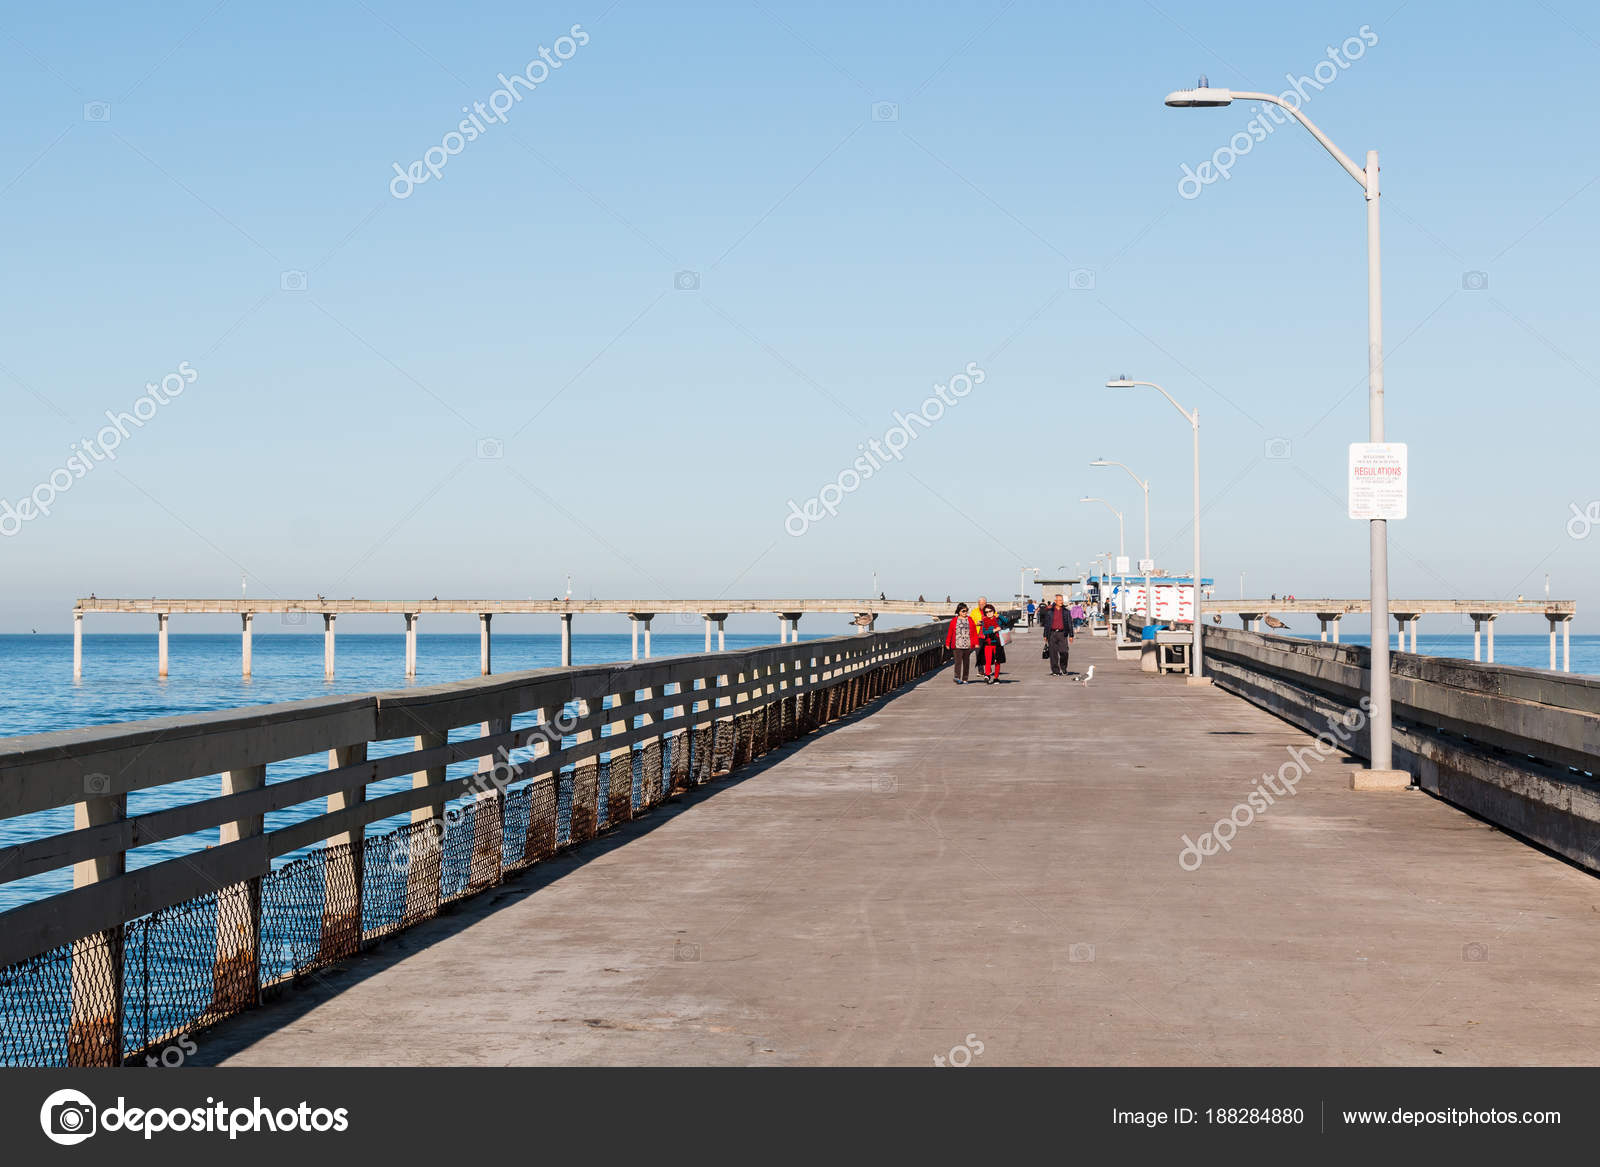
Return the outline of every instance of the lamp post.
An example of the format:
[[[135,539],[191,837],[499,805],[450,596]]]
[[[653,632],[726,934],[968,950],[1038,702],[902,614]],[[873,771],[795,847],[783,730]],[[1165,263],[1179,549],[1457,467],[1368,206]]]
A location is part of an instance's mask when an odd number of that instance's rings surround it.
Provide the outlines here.
[[[1147,614],[1150,619],[1155,619],[1153,595],[1151,587],[1150,568],[1152,561],[1151,552],[1149,494],[1149,481],[1141,479],[1125,464],[1119,461],[1100,458],[1090,462],[1091,467],[1121,467],[1139,485],[1143,493],[1144,511],[1144,571],[1146,594]]]
[[[1359,166],[1294,106],[1271,94],[1209,87],[1203,76],[1197,89],[1176,91],[1166,96],[1165,105],[1177,108],[1222,107],[1236,100],[1265,102],[1281,107],[1302,124],[1352,178],[1362,186],[1366,203],[1368,268],[1369,442],[1384,442],[1384,402],[1379,211],[1379,161],[1376,149],[1366,152],[1365,167]],[[1389,772],[1389,779],[1397,777],[1392,770],[1392,733],[1386,519],[1370,519],[1369,531],[1371,633],[1369,710],[1371,770]],[[1375,777],[1371,786],[1393,785]]]
[[[1026,589],[1025,573],[1031,571],[1036,578],[1040,569],[1037,567],[1019,567],[1019,591],[1018,596],[1025,610],[1028,597]]]
[[[1159,392],[1191,425],[1193,444],[1193,546],[1194,569],[1193,590],[1193,637],[1191,653],[1191,683],[1200,684],[1203,678],[1203,648],[1200,537],[1200,456],[1198,410],[1185,410],[1163,387],[1153,382],[1130,379],[1125,375],[1108,380],[1106,384],[1108,388],[1150,387]]]
[[[1119,530],[1119,539],[1117,555],[1120,558],[1125,558],[1125,547],[1123,513],[1103,498],[1086,496],[1079,499],[1080,503],[1098,502],[1107,507],[1117,518]],[[1111,557],[1108,551],[1107,556],[1109,561]],[[1108,567],[1115,566],[1111,562]]]

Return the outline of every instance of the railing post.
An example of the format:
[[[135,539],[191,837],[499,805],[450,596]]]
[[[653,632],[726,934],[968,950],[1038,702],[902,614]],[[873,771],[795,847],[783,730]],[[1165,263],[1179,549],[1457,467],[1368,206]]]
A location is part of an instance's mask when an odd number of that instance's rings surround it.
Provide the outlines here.
[[[261,914],[261,879],[257,877],[222,889],[217,894],[216,929],[216,954],[213,973],[213,1006],[224,1012],[233,1012],[255,1004],[259,999],[259,957]],[[266,784],[266,765],[260,764],[223,772],[221,794],[225,796],[259,788]],[[258,814],[222,824],[219,830],[219,845],[259,836],[263,829],[263,816]]]
[[[414,921],[430,917],[437,912],[440,894],[441,862],[423,862],[430,857],[438,854],[442,862],[445,801],[442,797],[411,812],[412,831],[408,843],[407,885],[405,920]],[[440,765],[413,772],[413,789],[442,786],[446,779],[446,766]],[[448,742],[448,733],[427,733],[414,737],[414,749],[420,752],[444,747]],[[407,620],[414,626],[414,615]]]
[[[123,978],[124,928],[120,925],[75,942],[72,947],[71,974],[71,997],[66,1056],[67,1065],[77,1067],[120,1066],[123,1052]],[[86,799],[74,805],[74,828],[81,829],[115,822],[125,817],[126,795],[108,795],[109,778],[96,772],[85,776]],[[73,865],[73,887],[84,887],[117,877],[125,871],[125,853],[119,852]]]
[[[511,771],[510,752],[506,750],[503,760],[497,760],[492,753],[480,756],[478,763],[478,787],[474,795],[473,846],[468,872],[468,886],[473,888],[487,886],[500,879],[503,836],[502,820],[504,783],[496,781],[498,767],[504,767],[507,774]],[[510,718],[497,718],[480,724],[480,736],[487,738],[509,732]]]
[[[357,825],[326,839],[327,853],[324,882],[324,904],[320,948],[323,955],[348,955],[358,950],[363,935],[364,827]],[[358,781],[345,789],[328,795],[326,809],[330,814],[365,802],[365,784]],[[366,760],[367,742],[331,749],[328,754],[328,767],[333,769],[356,765]]]

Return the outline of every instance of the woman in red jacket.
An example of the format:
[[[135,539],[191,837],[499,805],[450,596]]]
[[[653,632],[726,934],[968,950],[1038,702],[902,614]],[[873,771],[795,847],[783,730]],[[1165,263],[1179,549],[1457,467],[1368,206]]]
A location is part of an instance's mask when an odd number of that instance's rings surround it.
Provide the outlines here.
[[[998,683],[1000,666],[1006,660],[1001,633],[1006,626],[999,618],[993,604],[984,604],[979,625],[979,643],[981,650],[980,664],[987,684]]]
[[[970,658],[979,641],[979,635],[977,625],[970,615],[968,605],[963,602],[957,605],[955,614],[947,630],[946,647],[954,652],[955,684],[966,684],[970,675]]]

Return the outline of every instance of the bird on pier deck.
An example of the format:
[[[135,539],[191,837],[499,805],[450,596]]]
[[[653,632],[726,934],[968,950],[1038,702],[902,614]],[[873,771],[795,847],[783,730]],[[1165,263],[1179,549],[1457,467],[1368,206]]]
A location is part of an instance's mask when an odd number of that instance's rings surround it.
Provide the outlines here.
[[[1284,622],[1271,615],[1266,615],[1263,620],[1269,628],[1278,629],[1286,629],[1290,627]]]

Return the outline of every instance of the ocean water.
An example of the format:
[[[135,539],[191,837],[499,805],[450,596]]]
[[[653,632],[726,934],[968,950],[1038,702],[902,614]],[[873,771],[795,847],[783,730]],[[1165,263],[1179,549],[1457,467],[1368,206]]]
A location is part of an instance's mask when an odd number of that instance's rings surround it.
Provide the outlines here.
[[[1534,634],[1508,634],[1500,629],[1495,636],[1495,664],[1548,670],[1550,666],[1548,633]],[[1473,639],[1470,622],[1465,624],[1466,632],[1436,632],[1430,636],[1429,619],[1425,616],[1420,623],[1417,654],[1458,658],[1469,661],[1473,660]],[[1600,635],[1575,635],[1570,638],[1571,672],[1575,674],[1600,675]],[[1317,640],[1318,630],[1314,616],[1304,620],[1310,629],[1288,629],[1281,634]],[[1370,639],[1364,635],[1341,635],[1341,643],[1367,645]],[[1432,622],[1435,630],[1448,626],[1453,618],[1437,615]],[[1558,633],[1555,668],[1560,669],[1562,661],[1561,644]],[[1396,644],[1397,638],[1391,638],[1391,651],[1400,651]]]
[[[323,680],[323,638],[316,634],[270,634],[253,637],[253,679],[242,680],[238,635],[170,635],[168,679],[156,678],[157,640],[155,634],[84,636],[84,678],[73,682],[71,635],[0,635],[0,737],[342,694],[401,689],[479,676],[479,637],[475,634],[418,636],[418,676],[411,682],[404,677],[404,635],[342,635],[336,642],[336,680]],[[560,665],[560,636],[496,634],[492,645],[496,674]],[[147,813],[221,794],[221,776],[208,776],[133,793],[128,800],[129,814]],[[70,807],[0,821],[0,847],[72,829]],[[70,868],[0,884],[0,911],[71,887]],[[631,636],[623,634],[573,636],[573,660],[580,665],[630,659]],[[145,846],[129,853],[129,869],[199,851],[217,841],[216,829]],[[651,639],[653,657],[704,652],[703,629],[690,633],[656,632]],[[280,761],[268,766],[268,784],[326,769],[325,753]],[[267,815],[267,830],[278,829],[322,812],[321,800]],[[728,650],[772,645],[770,635],[727,635]],[[368,786],[371,797],[410,787],[409,776]],[[409,751],[408,742],[374,743],[372,758]],[[370,824],[368,834],[383,834],[407,820],[403,816]],[[477,764],[466,761],[447,770],[450,778],[470,776]],[[452,733],[452,741],[476,736],[471,727]],[[514,729],[535,723],[529,717],[515,720]],[[517,751],[512,760],[523,761],[528,751]],[[281,866],[303,851],[276,860]]]

